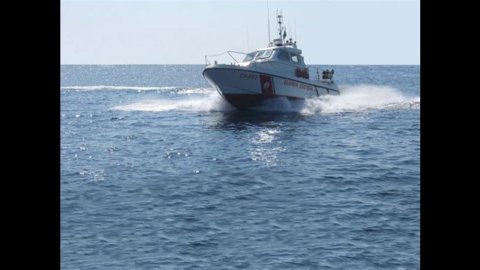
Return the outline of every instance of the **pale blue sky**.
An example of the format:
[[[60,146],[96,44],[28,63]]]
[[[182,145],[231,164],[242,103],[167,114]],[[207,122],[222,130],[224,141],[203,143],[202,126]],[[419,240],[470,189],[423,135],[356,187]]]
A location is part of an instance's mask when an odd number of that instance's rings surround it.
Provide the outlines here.
[[[266,0],[228,1],[197,0],[183,1],[150,0],[136,1],[102,0],[61,0],[61,64],[204,64],[204,54],[214,54],[229,50],[242,51],[250,51],[266,46],[268,41]],[[307,64],[409,64],[419,65],[420,61],[420,0],[319,0],[293,0],[281,1],[269,0],[272,39],[275,34],[276,24],[275,15],[276,9],[282,9],[288,35],[292,34],[296,24],[298,48],[302,49]]]

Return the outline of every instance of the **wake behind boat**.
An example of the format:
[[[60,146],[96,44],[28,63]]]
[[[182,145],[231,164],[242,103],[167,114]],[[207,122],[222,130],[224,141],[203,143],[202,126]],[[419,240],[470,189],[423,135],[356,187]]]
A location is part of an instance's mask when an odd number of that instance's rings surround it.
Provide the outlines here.
[[[206,66],[203,71],[203,76],[219,93],[225,99],[234,106],[241,109],[259,106],[266,100],[278,97],[285,97],[291,100],[298,100],[330,94],[339,95],[339,90],[333,79],[334,70],[324,70],[321,74],[317,69],[317,80],[310,79],[310,71],[304,61],[301,50],[297,48],[296,42],[286,38],[287,34],[284,26],[282,26],[283,18],[281,14],[277,14],[278,29],[279,37],[270,42],[266,48],[262,48],[250,53],[239,53],[246,55],[240,63],[231,53],[237,53],[231,51],[225,52],[236,62],[228,64],[218,64],[216,59],[212,64],[206,55]]]

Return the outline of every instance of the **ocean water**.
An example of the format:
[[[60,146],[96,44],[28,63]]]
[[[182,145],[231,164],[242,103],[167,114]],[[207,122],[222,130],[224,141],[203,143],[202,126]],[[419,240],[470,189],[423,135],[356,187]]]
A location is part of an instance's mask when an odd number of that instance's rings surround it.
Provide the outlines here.
[[[335,66],[335,81],[340,85],[341,95],[312,99],[298,106],[279,99],[253,111],[239,111],[224,102],[201,76],[203,65],[161,65],[61,66],[61,269],[419,269],[420,206],[419,151],[420,66]]]

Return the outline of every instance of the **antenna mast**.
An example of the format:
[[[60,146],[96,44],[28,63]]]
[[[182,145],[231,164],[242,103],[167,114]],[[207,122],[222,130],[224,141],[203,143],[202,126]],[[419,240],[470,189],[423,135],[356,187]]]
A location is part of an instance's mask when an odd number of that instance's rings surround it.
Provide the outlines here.
[[[283,19],[282,11],[278,12],[278,9],[277,12],[277,21],[279,25],[278,27],[279,35],[279,36],[283,43],[285,36],[286,36],[285,27],[282,27]],[[282,37],[282,32],[284,32],[284,34]]]
[[[248,26],[246,27],[247,41],[247,51],[250,51],[249,46],[249,37]]]
[[[269,44],[271,40],[270,33],[270,27],[269,12],[269,7],[268,0],[267,1],[267,8],[268,24],[268,42]]]
[[[296,19],[294,22],[294,38],[296,42],[297,40],[297,36],[296,23]]]

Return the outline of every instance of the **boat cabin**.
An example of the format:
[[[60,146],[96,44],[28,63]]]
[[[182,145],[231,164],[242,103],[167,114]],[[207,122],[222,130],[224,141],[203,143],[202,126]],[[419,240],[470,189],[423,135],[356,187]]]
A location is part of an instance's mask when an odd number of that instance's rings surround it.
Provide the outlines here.
[[[269,47],[264,49],[260,49],[254,52],[248,53],[244,59],[243,59],[242,63],[255,62],[280,62],[290,64],[301,67],[305,67],[304,59],[301,55],[301,50],[284,45],[282,46]]]

